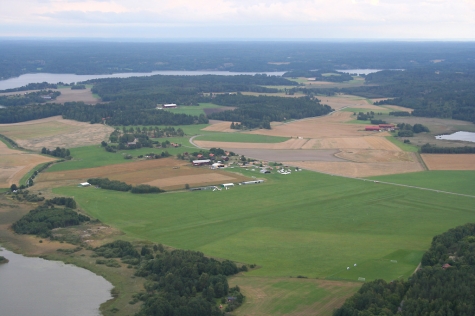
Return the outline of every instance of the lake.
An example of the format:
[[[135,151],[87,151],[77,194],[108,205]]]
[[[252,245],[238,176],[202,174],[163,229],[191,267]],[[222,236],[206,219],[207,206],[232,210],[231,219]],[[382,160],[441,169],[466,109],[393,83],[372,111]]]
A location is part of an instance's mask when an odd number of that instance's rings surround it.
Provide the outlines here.
[[[10,261],[5,264],[0,264],[0,314],[3,316],[36,315],[62,316],[66,315],[71,316],[100,315],[99,308],[101,304],[112,298],[110,291],[114,286],[102,277],[82,268],[56,261],[50,261],[39,258],[23,256],[0,248],[0,254]]]
[[[449,140],[458,140],[462,141],[475,142],[475,133],[471,132],[468,132],[461,131],[448,135],[441,135],[435,136],[436,139]]]
[[[18,77],[0,81],[0,90],[16,88],[24,86],[30,83],[37,83],[46,82],[55,84],[56,83],[61,82],[69,84],[88,80],[104,78],[122,78],[158,75],[178,75],[187,76],[210,75],[222,75],[226,76],[263,74],[281,76],[286,72],[240,72],[218,71],[171,71],[155,71],[147,73],[118,73],[114,74],[92,75],[61,74],[43,73],[25,74]]]

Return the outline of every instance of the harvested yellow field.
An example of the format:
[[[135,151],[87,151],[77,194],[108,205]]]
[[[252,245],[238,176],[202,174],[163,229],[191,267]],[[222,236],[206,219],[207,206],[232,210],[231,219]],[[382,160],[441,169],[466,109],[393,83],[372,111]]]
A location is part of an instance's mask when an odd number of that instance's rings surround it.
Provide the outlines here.
[[[301,149],[377,149],[393,151],[400,151],[400,149],[385,138],[384,137],[370,136],[366,136],[362,137],[352,137],[328,138],[312,139],[307,142]]]
[[[22,151],[10,149],[2,142],[0,142],[0,188],[10,187],[13,183],[18,185],[22,177],[35,167],[40,164],[47,162],[56,160],[56,158],[43,156]]]
[[[354,162],[369,163],[394,162],[418,162],[417,158],[414,153],[399,151],[377,150],[367,150],[363,149],[359,150],[350,150],[346,149],[348,150],[343,150],[334,155],[339,158],[340,158]]]
[[[221,122],[219,121],[215,123],[214,123],[207,127],[201,130],[205,131],[222,132],[235,132],[239,130],[229,128],[231,124],[232,123],[225,121]]]
[[[383,175],[396,174],[414,172],[422,171],[425,169],[417,162],[396,162],[374,163],[341,162],[323,162],[309,161],[307,162],[283,162],[286,164],[309,170],[325,173],[350,177],[367,177]]]
[[[249,149],[300,149],[309,139],[301,139],[293,138],[284,142],[278,143],[251,143],[229,142],[205,141],[194,140],[194,142],[197,146],[205,148],[211,148],[215,147],[218,148]]]
[[[429,170],[475,170],[475,154],[421,154],[421,156]]]
[[[337,95],[335,96],[328,96],[330,97],[322,96],[317,97],[321,100],[321,104],[326,104],[330,106],[335,110],[339,110],[346,107],[367,109],[370,111],[376,111],[380,110],[380,107],[371,104],[367,99],[360,97],[352,95]]]
[[[16,141],[22,147],[33,150],[39,151],[44,147],[52,149],[58,147],[72,148],[76,147],[99,144],[101,141],[106,140],[113,130],[110,126],[99,124],[92,124],[64,119],[60,116],[56,116],[49,118],[18,123],[8,124],[0,124],[0,133]]]

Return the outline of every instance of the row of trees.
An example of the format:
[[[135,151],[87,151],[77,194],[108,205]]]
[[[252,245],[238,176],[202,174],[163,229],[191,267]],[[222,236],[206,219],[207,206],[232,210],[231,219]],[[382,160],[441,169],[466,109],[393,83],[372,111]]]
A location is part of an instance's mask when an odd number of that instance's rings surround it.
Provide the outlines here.
[[[44,147],[43,147],[41,151],[42,154],[45,154],[66,159],[71,159],[70,150],[66,148],[55,147],[57,148],[53,150],[51,150]]]
[[[439,147],[428,143],[422,146],[421,147],[421,153],[425,153],[444,154],[462,154],[475,153],[475,147],[464,146],[462,147]]]
[[[142,185],[133,186],[117,180],[110,180],[107,178],[91,178],[86,181],[91,184],[99,187],[103,189],[111,190],[120,191],[126,192],[131,191],[131,193],[139,194],[152,193],[160,193],[164,191],[154,186],[147,185],[141,184]]]
[[[423,255],[420,269],[407,281],[400,280],[388,282],[380,280],[365,283],[355,295],[346,301],[342,307],[334,312],[334,316],[373,315],[461,315],[475,315],[475,301],[473,297],[475,290],[475,224],[471,223],[450,230],[433,238],[430,249]]]

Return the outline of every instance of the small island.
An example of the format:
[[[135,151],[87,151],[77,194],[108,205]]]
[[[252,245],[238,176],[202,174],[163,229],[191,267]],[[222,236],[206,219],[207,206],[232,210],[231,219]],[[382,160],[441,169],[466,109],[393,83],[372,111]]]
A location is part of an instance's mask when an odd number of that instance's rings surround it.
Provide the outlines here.
[[[8,263],[10,261],[8,259],[2,256],[0,256],[0,264]]]

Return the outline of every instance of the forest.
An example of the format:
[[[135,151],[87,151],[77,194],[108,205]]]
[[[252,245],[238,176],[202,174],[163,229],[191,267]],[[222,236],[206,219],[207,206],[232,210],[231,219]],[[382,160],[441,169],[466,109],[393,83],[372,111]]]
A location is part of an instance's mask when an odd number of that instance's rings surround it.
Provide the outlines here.
[[[240,122],[239,128],[263,128],[270,129],[270,121],[283,121],[293,119],[298,119],[324,115],[329,113],[333,110],[327,105],[321,105],[319,100],[306,97],[298,98],[287,98],[267,96],[245,96],[238,93],[234,95],[217,95],[213,100],[214,103],[220,105],[238,107],[234,110],[230,110],[212,114],[207,117],[214,119],[235,122]]]
[[[46,90],[42,90],[37,92],[31,92],[23,94],[4,96],[0,96],[0,105],[7,107],[14,106],[19,106],[26,105],[34,103],[45,103],[48,101],[55,100],[61,93],[58,91]]]
[[[375,105],[389,104],[402,106],[414,109],[412,116],[449,118],[475,122],[475,82],[475,71],[473,65],[466,63],[458,67],[453,65],[441,66],[437,68],[433,66],[421,69],[414,69],[403,71],[382,71],[365,75],[366,86],[342,89],[344,92],[370,98],[381,98],[390,97],[389,99],[375,102]]]
[[[433,238],[430,249],[423,255],[420,269],[408,280],[394,280],[390,282],[379,280],[365,283],[357,293],[346,301],[342,307],[334,312],[334,316],[373,315],[449,315],[458,316],[475,314],[475,224],[471,223],[455,228]]]
[[[0,80],[28,73],[63,73],[86,74],[103,74],[131,72],[149,72],[157,70],[219,70],[240,72],[244,71],[257,72],[323,69],[406,69],[422,67],[432,64],[431,60],[443,60],[448,63],[460,63],[475,55],[475,45],[471,42],[302,42],[295,41],[291,43],[285,42],[213,42],[153,43],[100,41],[96,42],[76,41],[36,41],[2,40],[0,44]]]
[[[12,225],[14,231],[19,234],[30,234],[37,235],[44,238],[52,236],[52,229],[60,227],[65,227],[77,225],[90,220],[88,217],[68,208],[57,208],[52,206],[42,205],[32,210]]]

